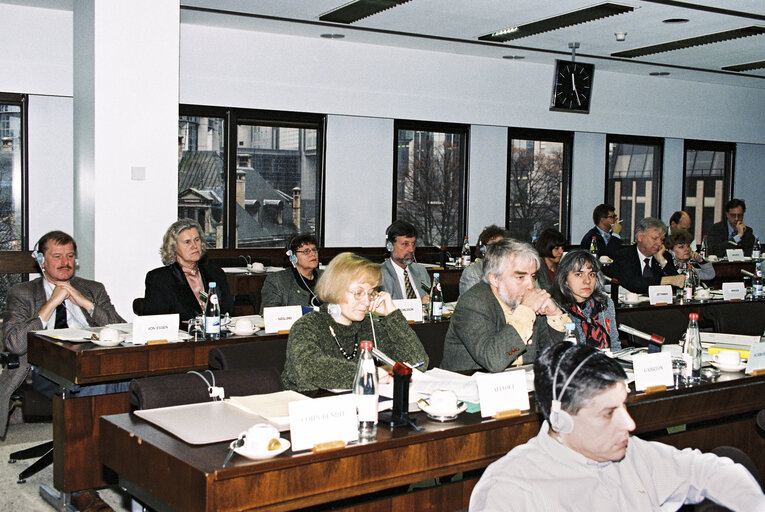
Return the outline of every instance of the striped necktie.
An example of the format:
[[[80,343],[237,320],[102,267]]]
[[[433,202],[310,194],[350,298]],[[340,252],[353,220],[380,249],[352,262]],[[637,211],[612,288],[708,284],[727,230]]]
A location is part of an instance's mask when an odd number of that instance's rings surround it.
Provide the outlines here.
[[[404,269],[403,271],[405,287],[406,295],[406,299],[413,299],[417,298],[417,297],[411,283],[407,269]]]

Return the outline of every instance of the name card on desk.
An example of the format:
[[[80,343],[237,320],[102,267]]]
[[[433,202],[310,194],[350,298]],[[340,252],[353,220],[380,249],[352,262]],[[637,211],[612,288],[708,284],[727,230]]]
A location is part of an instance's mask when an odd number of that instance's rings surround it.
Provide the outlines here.
[[[744,254],[743,249],[739,248],[737,249],[726,249],[726,254],[728,261],[732,262],[735,261],[744,261]]]
[[[144,345],[151,341],[159,340],[176,341],[179,337],[179,314],[156,315],[135,316],[133,320],[132,337],[132,343],[138,345]]]
[[[765,369],[765,343],[756,343],[751,346],[746,368],[745,373],[749,374],[757,370]]]
[[[423,310],[421,301],[418,299],[397,299],[392,301],[395,306],[402,312],[407,321],[422,322],[423,320]]]
[[[293,306],[273,307],[267,307],[263,308],[264,327],[265,333],[272,334],[282,331],[288,331],[291,327],[303,314],[302,307],[298,305]]]
[[[662,304],[673,304],[673,294],[671,285],[654,285],[648,287],[650,303],[651,305]]]
[[[347,443],[358,439],[356,400],[354,394],[348,394],[308,400],[293,401],[288,404],[290,421],[290,434],[293,451],[299,451],[313,448],[317,444],[341,440]]]
[[[635,378],[635,387],[637,391],[642,391],[651,386],[664,386],[671,387],[674,383],[673,379],[672,358],[669,351],[647,354],[633,355],[633,367]]]
[[[482,417],[489,417],[501,412],[516,409],[523,411],[530,409],[525,370],[521,369],[493,374],[478,373],[474,376],[477,384],[480,402]]]
[[[723,300],[744,300],[746,295],[745,287],[743,282],[722,282]]]

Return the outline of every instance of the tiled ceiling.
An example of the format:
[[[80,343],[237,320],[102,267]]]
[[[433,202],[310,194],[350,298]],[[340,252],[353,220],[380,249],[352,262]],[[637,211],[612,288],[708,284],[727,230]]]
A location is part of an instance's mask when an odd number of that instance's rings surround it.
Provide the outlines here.
[[[728,67],[765,61],[765,0],[702,0],[686,1],[664,0],[452,0],[410,0],[349,24],[320,21],[321,16],[348,4],[395,4],[399,2],[380,0],[181,0],[183,22],[313,37],[328,33],[344,34],[343,41],[414,48],[451,53],[467,54],[499,59],[509,55],[522,57],[528,62],[549,63],[570,53],[568,42],[578,42],[577,58],[593,62],[602,70],[646,75],[652,72],[668,72],[672,78],[759,88],[765,88],[765,68],[728,72]],[[501,42],[481,40],[482,36],[521,25],[557,18],[564,20],[582,10],[606,3],[628,7],[627,12]],[[673,50],[672,42],[684,40],[703,41],[719,39],[714,34],[743,29],[744,37]],[[669,43],[666,51],[634,57],[618,56],[630,51]],[[688,19],[686,23],[664,23],[669,19]],[[617,32],[627,33],[624,41],[617,41]]]

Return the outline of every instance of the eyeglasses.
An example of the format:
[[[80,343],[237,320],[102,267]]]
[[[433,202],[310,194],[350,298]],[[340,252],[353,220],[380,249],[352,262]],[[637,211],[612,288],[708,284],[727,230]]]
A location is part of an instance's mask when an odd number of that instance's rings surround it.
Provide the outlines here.
[[[313,253],[314,254],[318,254],[319,251],[318,248],[306,248],[308,249],[298,250],[294,252],[304,254],[309,254]]]
[[[358,290],[348,291],[354,298],[357,301],[361,301],[363,297],[367,297],[370,302],[374,301],[377,298],[378,294],[377,290],[371,290],[369,293],[362,289],[356,289]]]
[[[615,219],[619,218],[618,217],[618,215],[614,214],[606,216],[606,218]]]

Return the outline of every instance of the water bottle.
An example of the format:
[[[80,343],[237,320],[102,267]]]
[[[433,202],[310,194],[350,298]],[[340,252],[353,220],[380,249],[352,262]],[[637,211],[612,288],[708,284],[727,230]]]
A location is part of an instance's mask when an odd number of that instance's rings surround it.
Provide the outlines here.
[[[760,237],[756,236],[752,251],[752,259],[756,261],[761,259],[761,248],[759,238]]]
[[[378,413],[378,381],[377,370],[371,352],[373,346],[372,341],[360,341],[361,350],[358,362],[353,391],[356,400],[358,415],[358,438],[360,443],[376,440]]]
[[[707,259],[708,255],[708,246],[707,235],[703,235],[703,237],[701,245],[699,251],[699,255],[705,260]]]
[[[689,322],[685,337],[685,342],[683,348],[683,358],[686,363],[686,378],[696,379],[700,378],[700,374],[702,361],[702,348],[698,325],[698,313],[690,313],[689,318]]]
[[[464,238],[463,245],[461,253],[461,263],[463,267],[468,267],[471,263],[471,253],[469,241],[467,234]]]
[[[763,283],[761,265],[761,261],[757,261],[755,269],[755,275],[752,280],[753,288],[753,296],[755,299],[759,299],[763,298]]]
[[[692,274],[693,270],[689,266],[685,266],[684,277],[683,298],[688,301],[693,300],[694,296],[694,290]]]
[[[433,273],[433,281],[430,293],[430,301],[431,321],[439,321],[442,319],[443,309],[443,297],[440,282],[440,273]]]
[[[592,236],[591,243],[590,242],[589,252],[593,255],[597,257],[597,247],[596,236]]]
[[[563,340],[565,342],[569,342],[575,344],[579,343],[575,334],[575,322],[565,322],[565,334]]]
[[[217,292],[217,287],[215,282],[210,282],[209,285],[208,297],[205,306],[204,314],[205,324],[205,336],[209,339],[220,339],[220,307]]]

